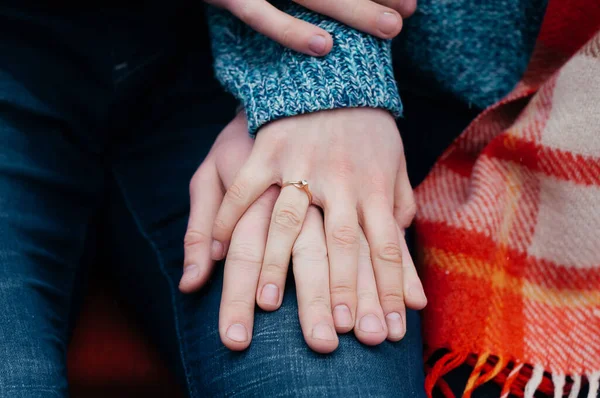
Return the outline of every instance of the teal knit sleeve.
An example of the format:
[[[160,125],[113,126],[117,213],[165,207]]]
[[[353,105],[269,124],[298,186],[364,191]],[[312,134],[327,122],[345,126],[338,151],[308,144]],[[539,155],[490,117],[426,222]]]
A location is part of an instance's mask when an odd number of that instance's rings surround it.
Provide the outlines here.
[[[355,107],[370,107],[387,109],[396,117],[401,116],[402,106],[395,81],[391,61],[391,43],[359,32],[333,20],[316,14],[290,1],[285,1],[274,4],[289,14],[319,26],[332,34],[334,44],[331,53],[322,58],[307,56],[285,48],[248,27],[225,11],[210,7],[208,11],[216,75],[225,88],[240,100],[246,110],[250,134],[255,135],[258,129],[266,123],[280,118],[329,109]]]

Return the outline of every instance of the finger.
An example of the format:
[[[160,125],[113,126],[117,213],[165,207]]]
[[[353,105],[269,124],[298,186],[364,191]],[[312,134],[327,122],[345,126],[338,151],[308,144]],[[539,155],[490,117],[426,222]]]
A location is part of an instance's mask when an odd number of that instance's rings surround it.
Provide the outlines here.
[[[291,16],[281,11],[266,1],[262,0],[239,0],[235,1],[230,1],[228,7],[229,11],[255,30],[286,47],[305,54],[316,56],[326,55],[332,49],[333,41],[329,33],[322,29],[314,25]]]
[[[249,209],[235,228],[225,266],[219,320],[219,331],[223,344],[230,349],[238,351],[247,348],[251,340],[253,325],[255,302],[255,295],[263,257],[270,217],[277,194],[277,188],[273,187],[266,191]]]
[[[391,8],[399,12],[401,16],[405,19],[410,17],[416,11],[417,5],[417,0],[376,0],[376,2],[380,4]]]
[[[216,216],[212,231],[212,235],[214,240],[213,244],[217,249],[213,251],[212,256],[213,260],[221,260],[225,255],[227,246],[237,222],[252,203],[272,185],[273,179],[272,175],[268,172],[266,167],[253,160],[252,156],[235,177],[234,181],[227,191]]]
[[[320,14],[327,15],[338,21],[369,34],[385,39],[395,37],[400,31],[402,27],[402,18],[398,12],[388,7],[383,6],[370,0],[343,0],[333,1],[311,0],[294,0],[298,3]]]
[[[370,250],[364,233],[361,228],[360,233],[360,250],[358,268],[357,293],[358,300],[357,311],[357,321],[354,330],[354,332],[359,341],[367,345],[376,345],[382,343],[386,338],[388,333],[387,326],[384,320],[384,314],[378,297],[377,286],[371,260]]]
[[[338,197],[335,203],[330,206],[326,206],[325,213],[326,238],[330,265],[330,288],[334,320],[337,332],[342,333],[350,331],[355,323],[356,305],[357,301],[356,292],[359,247],[358,222],[355,206],[348,206],[353,200]]]
[[[405,165],[400,168],[397,175],[394,190],[394,216],[400,228],[405,229],[411,225],[416,213],[417,208],[414,195],[406,169]]]
[[[335,350],[339,344],[334,324],[331,309],[331,303],[329,285],[329,266],[327,254],[327,250],[322,217],[318,208],[311,206],[308,210],[303,226],[293,248],[293,268],[296,286],[299,316],[300,322],[305,340],[311,349],[319,353],[329,353]]]
[[[264,258],[261,271],[257,293],[257,303],[263,310],[272,311],[278,308],[281,304],[292,248],[302,227],[309,204],[306,193],[292,186],[281,188],[280,194],[273,211],[270,224]]]
[[[359,206],[362,216],[362,223],[370,248],[380,302],[384,312],[388,329],[388,339],[392,341],[400,340],[405,335],[405,309],[403,288],[402,257],[402,251],[397,226],[391,211],[391,206],[385,198],[381,197],[372,198]]]
[[[395,195],[394,216],[397,221],[397,228],[401,243],[402,251],[403,270],[405,303],[409,308],[417,310],[424,308],[428,302],[420,279],[416,270],[414,262],[406,244],[406,240],[404,235],[403,230],[411,225],[416,213],[416,204],[414,195],[406,169],[405,164],[399,171],[396,179],[395,188]]]
[[[406,239],[402,236],[404,235],[398,227],[398,233],[400,237],[400,242],[402,250],[403,271],[404,287],[404,297],[406,306],[414,310],[422,310],[427,304],[427,300],[422,283],[418,275],[414,262],[406,244]]]
[[[189,293],[197,290],[205,284],[211,272],[214,264],[211,258],[211,233],[215,215],[223,197],[223,193],[218,174],[212,162],[208,161],[205,165],[200,167],[193,177],[190,183],[190,211],[187,230],[184,239],[184,272],[179,285],[180,292]]]

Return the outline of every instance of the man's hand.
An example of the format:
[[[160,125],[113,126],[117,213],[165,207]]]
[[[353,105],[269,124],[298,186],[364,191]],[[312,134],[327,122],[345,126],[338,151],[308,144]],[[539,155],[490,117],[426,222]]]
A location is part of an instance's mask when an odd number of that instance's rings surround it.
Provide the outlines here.
[[[184,272],[180,285],[181,291],[187,293],[197,290],[206,282],[213,265],[210,255],[211,249],[211,228],[224,193],[223,188],[231,185],[236,174],[252,151],[253,140],[248,137],[246,119],[240,113],[219,136],[206,159],[196,173],[190,185],[191,209],[188,230],[186,234]],[[278,187],[270,187],[259,199],[252,204],[235,227],[226,262],[219,328],[222,340],[227,347],[234,350],[244,350],[251,342],[255,299],[260,292],[257,288],[263,262],[271,217],[279,192]],[[306,342],[315,351],[325,354],[336,349],[338,343],[331,307],[330,272],[322,214],[317,207],[310,206],[292,250],[292,261],[296,285],[300,322]],[[353,325],[357,339],[366,344],[373,345],[381,343],[391,333],[388,329],[380,303],[368,245],[361,228],[357,280],[357,320]],[[409,276],[415,271],[404,243],[402,249]]]
[[[373,299],[359,291],[359,254],[362,228],[365,233],[370,249],[378,295],[377,303],[385,316],[388,340],[400,340],[405,334],[405,303],[412,308],[423,308],[427,302],[399,226],[404,229],[411,223],[415,209],[413,194],[406,172],[402,143],[394,120],[386,111],[369,108],[355,108],[319,112],[277,120],[263,127],[258,135],[250,156],[229,187],[216,217],[212,234],[213,259],[223,259],[234,229],[248,208],[272,185],[281,185],[283,181],[306,179],[313,194],[313,204],[324,210],[327,250],[329,262],[329,287],[336,330],[341,333],[361,327],[361,299]],[[289,186],[281,190],[272,214],[257,292],[257,303],[263,310],[272,311],[281,305],[289,261],[309,208],[308,197],[302,190]]]
[[[279,10],[266,0],[204,0],[209,4],[226,9],[252,28],[284,46],[305,54],[316,56],[326,55],[332,49],[332,36],[324,30],[309,23],[293,17]],[[356,29],[383,39],[389,39],[394,37],[401,31],[403,18],[409,17],[414,11],[416,7],[416,0],[337,0],[333,1],[311,0],[295,0],[298,4],[317,13],[325,15]]]

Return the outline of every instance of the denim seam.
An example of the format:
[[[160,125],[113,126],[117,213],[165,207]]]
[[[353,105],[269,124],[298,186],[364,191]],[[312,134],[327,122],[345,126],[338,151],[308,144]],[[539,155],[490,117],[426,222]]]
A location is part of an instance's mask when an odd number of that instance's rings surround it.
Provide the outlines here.
[[[177,307],[173,284],[164,266],[164,261],[154,241],[143,227],[137,214],[134,210],[117,172],[113,168],[113,175],[123,197],[127,209],[133,218],[137,228],[142,235],[142,236],[150,245],[158,261],[161,272],[169,285],[176,333],[180,350],[180,357],[188,386],[188,392],[190,396],[194,396],[193,392],[195,392],[194,383],[187,365],[185,350],[183,346],[185,345],[185,340],[182,338],[178,313],[178,307]]]

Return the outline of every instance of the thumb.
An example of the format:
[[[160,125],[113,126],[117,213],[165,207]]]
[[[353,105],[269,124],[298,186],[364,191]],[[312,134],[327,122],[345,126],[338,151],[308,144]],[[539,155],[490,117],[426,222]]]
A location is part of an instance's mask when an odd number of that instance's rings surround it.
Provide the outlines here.
[[[211,260],[212,240],[211,232],[215,217],[223,198],[223,189],[214,162],[208,160],[205,164],[201,165],[190,182],[190,212],[187,231],[184,240],[184,271],[179,286],[180,291],[184,293],[191,293],[201,288],[207,281],[215,263]]]

